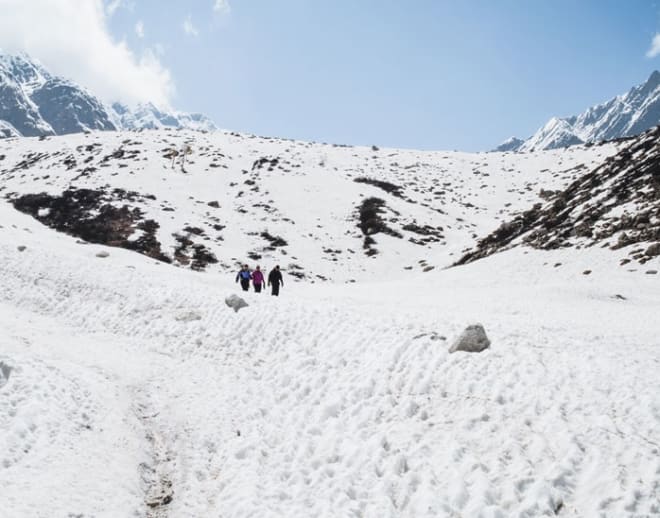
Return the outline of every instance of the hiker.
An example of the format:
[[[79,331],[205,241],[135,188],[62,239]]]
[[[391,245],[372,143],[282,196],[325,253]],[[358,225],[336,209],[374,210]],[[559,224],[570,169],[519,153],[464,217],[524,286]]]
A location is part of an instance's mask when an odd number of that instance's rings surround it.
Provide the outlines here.
[[[257,265],[255,270],[252,274],[252,278],[254,290],[256,293],[260,293],[264,282],[264,277],[259,265]]]
[[[237,274],[236,278],[236,282],[240,282],[243,291],[249,291],[250,280],[253,278],[246,263]]]
[[[270,272],[268,276],[268,283],[272,288],[271,294],[278,297],[279,293],[280,285],[284,286],[283,285],[283,278],[280,269],[280,265],[276,265]]]

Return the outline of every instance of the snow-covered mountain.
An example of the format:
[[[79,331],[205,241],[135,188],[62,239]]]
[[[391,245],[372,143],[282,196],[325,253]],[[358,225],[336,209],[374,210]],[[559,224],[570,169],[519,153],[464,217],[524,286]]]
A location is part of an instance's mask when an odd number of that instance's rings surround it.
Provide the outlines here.
[[[511,151],[515,151],[519,149],[522,144],[524,144],[524,140],[518,138],[514,136],[512,136],[500,144],[494,151],[501,152]]]
[[[655,131],[625,142],[526,153],[476,154],[326,145],[225,132],[164,131],[103,132],[0,140],[0,509],[10,517],[305,517],[608,516],[629,518],[658,515],[660,420],[659,325],[660,215],[658,205],[660,134]],[[236,314],[223,300],[236,292],[236,265],[246,262],[267,269],[280,263],[286,280],[280,296],[240,291],[247,305]],[[492,343],[481,353],[449,352],[449,344],[471,323],[482,323]],[[448,267],[475,249],[480,257],[456,267]],[[499,226],[501,239],[480,240]]]
[[[198,113],[190,113],[168,111],[164,111],[160,109],[152,103],[147,103],[139,104],[133,109],[121,103],[116,102],[111,105],[111,113],[115,124],[118,128],[125,129],[164,129],[168,128],[198,130],[199,131],[213,131],[217,129],[213,122],[207,117]]]
[[[634,136],[660,124],[660,72],[654,71],[645,83],[634,87],[628,92],[603,103],[588,109],[580,115],[563,118],[554,117],[529,138],[524,140],[513,137],[502,143],[494,151],[525,151],[561,148],[583,143],[590,143]]]
[[[129,130],[173,128],[211,131],[217,128],[209,119],[201,114],[191,114],[162,110],[150,103],[142,104],[132,109],[119,103],[108,106],[87,90],[71,81],[51,74],[41,64],[25,55],[14,55],[0,54],[0,137],[19,136],[38,136],[61,135],[86,131]]]

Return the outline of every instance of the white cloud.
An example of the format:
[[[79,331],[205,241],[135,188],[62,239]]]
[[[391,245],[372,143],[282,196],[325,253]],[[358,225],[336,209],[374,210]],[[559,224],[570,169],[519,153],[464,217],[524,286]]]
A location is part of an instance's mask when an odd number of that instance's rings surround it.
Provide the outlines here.
[[[231,10],[230,3],[229,5],[229,0],[215,0],[213,7],[213,11],[225,14],[229,14]]]
[[[192,36],[198,36],[199,33],[197,29],[194,25],[193,25],[190,14],[184,20],[182,26],[185,33]]]
[[[140,20],[136,23],[135,28],[135,32],[138,38],[142,39],[145,35],[144,30],[144,26],[143,22]]]
[[[106,101],[119,100],[128,103],[151,101],[161,106],[168,106],[174,90],[170,72],[162,65],[154,52],[148,50],[138,57],[124,41],[115,41],[110,34],[106,22],[106,13],[102,0],[0,0],[0,48],[9,53],[24,52],[39,60],[54,73],[71,79],[86,87]],[[115,0],[107,6],[117,4],[116,9],[121,2]]]
[[[651,45],[649,49],[646,54],[647,57],[652,58],[658,56],[660,53],[660,33],[656,33],[652,40]]]

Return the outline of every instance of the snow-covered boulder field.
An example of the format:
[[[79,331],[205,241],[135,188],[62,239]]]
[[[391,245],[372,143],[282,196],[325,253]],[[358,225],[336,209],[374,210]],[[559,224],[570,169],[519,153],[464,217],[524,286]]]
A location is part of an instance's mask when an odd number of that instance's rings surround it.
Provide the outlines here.
[[[478,247],[479,240],[571,184],[622,150],[616,144],[530,154],[429,153],[300,143],[222,133],[146,133],[73,135],[48,139],[8,139],[0,143],[0,276],[0,506],[3,516],[20,517],[258,517],[653,516],[660,513],[660,293],[658,256],[645,252],[654,242],[636,242],[620,247],[587,246],[578,235],[572,245],[539,250],[518,234],[501,249]],[[279,296],[240,292],[247,305],[236,313],[224,300],[237,290],[234,265],[259,261],[264,269],[281,262],[286,282]],[[482,324],[492,345],[478,354],[449,354],[450,345],[475,321]],[[471,250],[487,252],[461,266],[449,267]],[[537,231],[547,209],[539,210],[529,229]],[[656,223],[651,215],[640,235],[648,236]],[[191,154],[163,157],[186,144]]]

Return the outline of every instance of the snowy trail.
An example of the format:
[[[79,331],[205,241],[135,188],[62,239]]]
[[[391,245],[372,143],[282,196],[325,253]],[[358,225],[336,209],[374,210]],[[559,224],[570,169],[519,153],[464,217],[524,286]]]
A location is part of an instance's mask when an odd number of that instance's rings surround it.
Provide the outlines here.
[[[288,283],[280,300],[248,293],[249,307],[236,314],[221,302],[236,286],[221,277],[195,274],[152,263],[126,251],[111,249],[108,259],[94,257],[100,247],[81,247],[62,235],[39,235],[27,218],[16,227],[0,246],[0,271],[5,282],[0,297],[1,340],[0,359],[4,366],[0,389],[2,457],[0,505],[22,516],[65,515],[182,517],[221,516],[650,516],[660,512],[660,401],[657,279],[631,274],[593,276],[588,279],[560,271],[551,279],[537,274],[542,261],[554,262],[555,256],[516,257],[517,251],[408,282],[320,288]],[[478,355],[447,354],[448,343],[472,318],[483,321],[493,342],[492,349]],[[32,498],[34,484],[40,484],[39,498]],[[19,242],[28,247],[20,253],[14,245]],[[587,259],[599,265],[597,253]],[[623,292],[625,301],[612,297]]]

